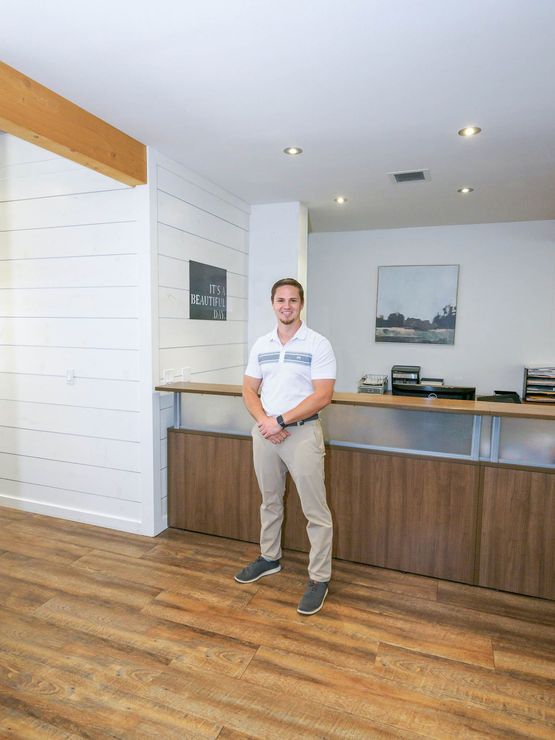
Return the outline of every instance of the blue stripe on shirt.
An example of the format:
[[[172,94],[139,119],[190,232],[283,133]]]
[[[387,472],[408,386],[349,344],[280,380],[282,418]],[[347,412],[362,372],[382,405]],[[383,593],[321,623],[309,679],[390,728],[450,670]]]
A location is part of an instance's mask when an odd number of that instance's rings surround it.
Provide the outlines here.
[[[312,353],[303,353],[285,352],[284,358],[284,362],[288,363],[292,363],[310,366],[312,362]]]
[[[266,353],[258,353],[258,360],[259,364],[271,363],[275,363],[279,362],[280,352],[270,352]]]

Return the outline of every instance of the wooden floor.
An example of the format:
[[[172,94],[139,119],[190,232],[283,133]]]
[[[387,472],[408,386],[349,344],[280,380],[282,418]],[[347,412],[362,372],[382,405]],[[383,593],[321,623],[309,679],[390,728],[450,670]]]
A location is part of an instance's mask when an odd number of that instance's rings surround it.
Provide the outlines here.
[[[470,738],[496,737],[555,738],[555,603],[337,561],[327,603],[321,613],[304,619],[295,610],[306,581],[306,555],[287,552],[282,572],[245,587],[233,582],[233,572],[258,554],[254,545],[170,529],[153,539],[0,508],[0,737],[37,738],[286,738],[364,738],[385,737]]]

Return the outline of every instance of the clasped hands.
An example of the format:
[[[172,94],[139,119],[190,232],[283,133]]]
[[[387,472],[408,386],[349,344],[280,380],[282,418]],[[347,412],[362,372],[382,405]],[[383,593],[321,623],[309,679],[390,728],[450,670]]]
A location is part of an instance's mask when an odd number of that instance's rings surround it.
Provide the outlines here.
[[[290,435],[288,431],[280,426],[274,417],[268,416],[261,421],[257,423],[258,428],[262,436],[274,444],[279,444],[285,440]]]

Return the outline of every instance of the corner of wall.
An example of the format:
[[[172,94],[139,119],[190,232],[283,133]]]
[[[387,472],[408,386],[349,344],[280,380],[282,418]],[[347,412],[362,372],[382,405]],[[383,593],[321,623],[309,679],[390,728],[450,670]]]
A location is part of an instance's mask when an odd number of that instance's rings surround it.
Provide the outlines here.
[[[155,536],[165,529],[161,504],[161,484],[160,475],[161,445],[158,421],[160,417],[160,394],[153,390],[158,381],[159,328],[158,313],[158,245],[157,220],[157,177],[158,155],[150,146],[147,150],[147,185],[141,186],[141,213],[140,228],[142,240],[141,259],[141,357],[141,439],[143,448],[142,463],[142,520],[141,525],[142,535]]]

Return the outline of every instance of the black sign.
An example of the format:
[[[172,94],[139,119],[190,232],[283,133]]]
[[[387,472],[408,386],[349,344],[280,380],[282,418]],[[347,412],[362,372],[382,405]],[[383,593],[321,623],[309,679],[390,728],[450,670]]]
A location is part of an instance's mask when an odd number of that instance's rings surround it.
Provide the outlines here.
[[[189,261],[190,277],[189,283],[190,295],[190,318],[193,319],[226,321],[227,315],[227,270],[197,262]]]

